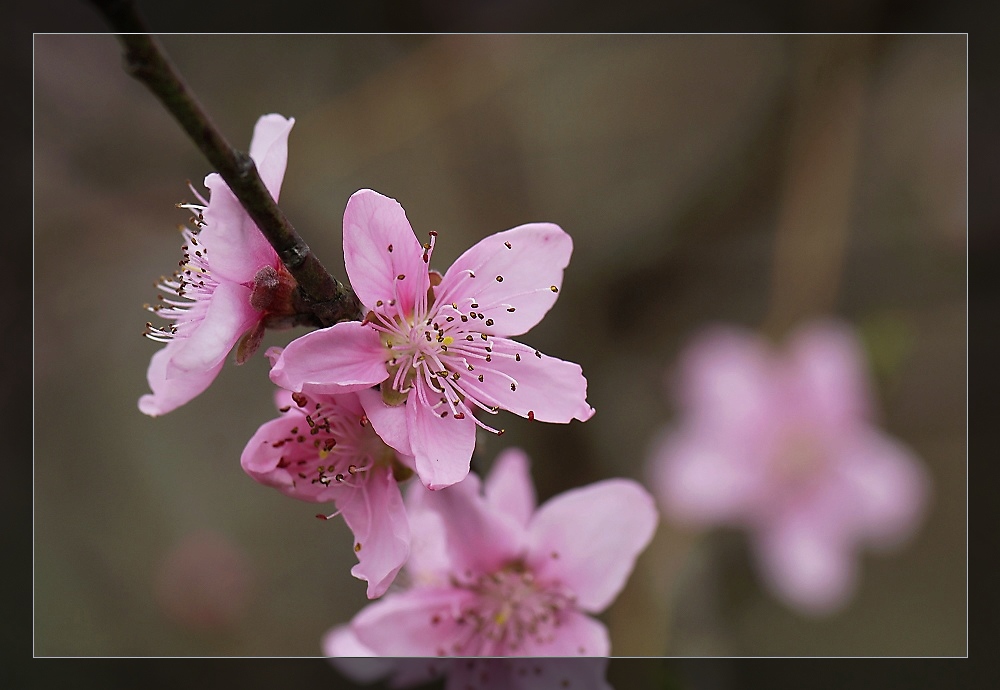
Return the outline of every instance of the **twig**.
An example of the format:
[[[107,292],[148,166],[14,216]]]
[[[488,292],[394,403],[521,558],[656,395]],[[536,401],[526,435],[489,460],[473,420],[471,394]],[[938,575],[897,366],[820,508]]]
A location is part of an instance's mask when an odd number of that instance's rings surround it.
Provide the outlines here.
[[[296,281],[305,306],[315,317],[319,325],[328,326],[342,320],[361,318],[361,306],[355,294],[330,275],[287,219],[264,185],[253,161],[248,155],[233,148],[215,126],[194,95],[169,61],[164,50],[149,33],[132,0],[91,0],[123,43],[126,71],[149,88],[156,95],[225,181]]]

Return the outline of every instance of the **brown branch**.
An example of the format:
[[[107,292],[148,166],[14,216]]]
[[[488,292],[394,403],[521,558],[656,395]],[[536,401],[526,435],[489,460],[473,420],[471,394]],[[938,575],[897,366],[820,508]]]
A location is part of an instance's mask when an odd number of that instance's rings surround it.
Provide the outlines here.
[[[363,310],[355,294],[330,275],[293,227],[266,189],[251,157],[231,146],[214,124],[168,59],[164,50],[149,33],[132,0],[91,0],[123,43],[126,71],[149,88],[160,100],[224,180],[295,279],[304,305],[314,316],[318,325],[327,326],[346,319],[360,319]]]

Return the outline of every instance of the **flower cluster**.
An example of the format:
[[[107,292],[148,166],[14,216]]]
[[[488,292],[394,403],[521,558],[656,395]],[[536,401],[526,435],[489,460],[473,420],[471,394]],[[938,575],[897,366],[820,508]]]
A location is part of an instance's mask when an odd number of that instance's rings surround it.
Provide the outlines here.
[[[486,237],[459,256],[443,274],[431,268],[437,233],[420,242],[397,201],[365,188],[349,197],[343,219],[343,249],[348,278],[366,312],[362,321],[342,321],[267,350],[278,416],[260,426],[242,451],[241,466],[252,479],[300,501],[335,504],[323,520],[341,516],[354,534],[354,576],[366,582],[370,604],[345,625],[334,626],[323,641],[328,656],[459,657],[605,657],[611,648],[608,632],[596,616],[612,603],[652,538],[659,518],[651,495],[633,480],[610,479],[567,491],[537,507],[526,454],[514,448],[501,452],[485,480],[469,471],[478,430],[502,435],[501,410],[539,422],[588,421],[593,415],[581,366],[547,355],[519,340],[555,305],[574,245],[569,235],[553,223],[529,223]],[[860,346],[846,325],[822,322],[797,333],[784,356],[776,354],[753,335],[720,328],[700,338],[681,358],[678,402],[683,414],[654,447],[650,473],[666,515],[687,523],[739,525],[749,530],[766,582],[784,601],[812,613],[831,611],[847,600],[855,581],[858,545],[891,546],[912,533],[928,495],[928,478],[910,451],[875,428]],[[255,354],[266,330],[306,322],[296,310],[309,308],[294,279],[219,175],[204,180],[211,197],[180,205],[194,213],[177,272],[157,284],[164,294],[150,310],[167,320],[167,326],[147,325],[146,335],[167,345],[152,357],[147,375],[151,392],[139,398],[140,411],[156,417],[191,401],[211,384],[235,345],[237,364]],[[557,661],[511,664],[481,659],[462,665],[423,662],[353,666],[359,677],[391,674],[398,685],[446,674],[450,688],[474,681],[485,687],[604,687],[603,663],[570,667]],[[249,151],[270,194],[278,198],[293,120],[266,114],[256,124]]]

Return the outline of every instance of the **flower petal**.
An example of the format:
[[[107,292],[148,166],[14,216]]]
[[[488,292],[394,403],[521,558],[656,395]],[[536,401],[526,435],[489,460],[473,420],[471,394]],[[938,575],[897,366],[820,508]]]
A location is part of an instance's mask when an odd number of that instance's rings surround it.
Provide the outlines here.
[[[345,492],[339,493],[337,506],[355,537],[355,548],[359,561],[351,570],[352,575],[368,582],[367,595],[370,600],[385,593],[409,555],[410,533],[409,526],[399,487],[390,468],[377,467],[352,490],[350,496],[344,497]]]
[[[345,210],[343,234],[345,265],[352,287],[364,305],[370,309],[374,308],[379,300],[386,302],[396,299],[398,308],[406,315],[412,315],[417,299],[424,300],[429,286],[428,265],[423,261],[424,249],[414,234],[402,208],[395,200],[364,188],[351,195]]]
[[[434,491],[461,481],[468,475],[472,453],[475,446],[475,423],[471,418],[457,419],[450,415],[442,418],[430,408],[419,402],[416,395],[411,392],[406,403],[407,428],[418,475],[423,484]]]
[[[367,606],[359,612],[351,622],[351,628],[359,641],[380,656],[437,656],[451,652],[452,647],[465,633],[465,626],[460,626],[448,612],[472,605],[476,596],[470,592],[447,587],[437,588],[425,587],[389,595]]]
[[[474,366],[476,374],[484,376],[481,383],[475,375],[462,377],[462,388],[487,405],[496,405],[520,416],[546,422],[567,423],[573,419],[587,421],[595,412],[586,401],[587,382],[578,364],[547,356],[534,349],[515,341],[497,337],[493,339],[491,362],[478,361]]]
[[[464,481],[444,489],[427,493],[421,497],[421,508],[439,514],[446,533],[446,547],[450,562],[450,573],[492,573],[522,555],[524,540],[523,530],[516,520],[489,504],[481,493],[481,483],[477,475],[471,473]]]
[[[167,378],[167,366],[174,356],[180,342],[171,342],[155,353],[151,359],[147,372],[147,381],[153,393],[140,396],[138,404],[140,411],[153,417],[165,414],[187,403],[209,387],[221,370],[224,363],[224,359],[213,367],[205,370],[189,372],[185,375]]]
[[[322,638],[322,648],[324,656],[331,657],[331,663],[340,671],[356,682],[369,684],[392,673],[397,663],[390,659],[375,658],[375,652],[360,642],[348,624],[329,629]]]
[[[291,498],[313,502],[331,501],[343,487],[334,484],[326,485],[299,477],[298,472],[305,472],[297,461],[304,460],[312,465],[316,465],[317,453],[311,446],[295,443],[282,442],[283,439],[294,438],[298,432],[298,427],[305,428],[304,415],[294,410],[261,425],[245,446],[241,456],[241,465],[245,472],[258,483],[275,488]]]
[[[608,606],[625,584],[638,556],[651,540],[658,520],[652,497],[636,482],[623,479],[611,479],[568,491],[553,498],[541,506],[529,524],[529,563],[539,577],[558,579],[576,594],[578,607],[586,611],[599,612]]]
[[[389,446],[403,455],[412,456],[413,454],[409,439],[409,434],[407,430],[406,409],[404,405],[390,406],[385,403],[380,392],[376,389],[366,388],[356,392],[364,409],[365,413],[377,435]]]
[[[654,444],[651,459],[652,484],[661,500],[665,513],[678,520],[695,524],[708,525],[721,522],[737,522],[750,514],[768,488],[756,463],[752,462],[744,448],[726,445],[721,439],[692,433],[685,429],[664,432]]]
[[[796,391],[801,398],[799,404],[818,417],[818,422],[831,430],[849,429],[872,416],[871,402],[872,396],[866,373],[865,356],[856,336],[848,326],[831,321],[815,323],[796,333],[789,346],[789,374],[793,379]]]
[[[558,289],[562,286],[563,271],[569,262],[573,247],[571,237],[558,226],[550,223],[531,223],[489,236],[466,251],[450,267],[435,291],[438,302],[451,302],[469,298],[480,305],[476,310],[495,323],[485,332],[505,336],[523,334],[539,322],[556,301]]]
[[[290,131],[295,122],[294,118],[285,118],[278,114],[269,114],[260,117],[255,125],[249,150],[249,154],[254,161],[261,179],[275,201],[278,199],[287,162],[288,152],[287,142]]]
[[[851,437],[841,451],[838,469],[844,481],[848,482],[855,500],[851,515],[856,522],[858,535],[880,548],[889,548],[902,542],[912,534],[926,508],[930,492],[930,480],[920,461],[906,448],[892,439],[873,429]]]
[[[249,304],[250,290],[244,286],[230,283],[220,283],[213,293],[203,319],[179,345],[169,363],[166,372],[168,378],[211,370],[220,364],[238,340],[262,315]]]
[[[764,579],[772,591],[789,605],[809,615],[829,614],[846,603],[855,588],[858,573],[855,555],[836,528],[827,529],[811,520],[808,514],[792,514],[786,516],[758,535],[753,544]]]
[[[213,276],[221,282],[250,283],[260,268],[266,265],[277,267],[279,260],[276,253],[219,174],[214,172],[205,178],[204,184],[210,191],[209,203],[203,213],[204,226],[198,235],[198,241],[202,245]]]
[[[406,570],[415,586],[436,585],[448,584],[451,565],[447,544],[447,535],[442,516],[433,506],[427,504],[427,499],[435,493],[428,489],[421,482],[411,482],[407,487],[404,501],[411,527],[411,548]]]
[[[536,507],[536,495],[529,471],[530,461],[525,452],[518,448],[508,448],[501,452],[495,460],[485,481],[484,489],[486,500],[494,511],[506,514],[523,527],[527,525]]]
[[[771,354],[763,341],[748,333],[732,328],[717,326],[707,330],[686,347],[679,359],[676,393],[680,406],[686,410],[688,423],[707,428],[707,432],[717,436],[722,435],[746,442],[774,424],[772,411],[775,397],[773,390],[774,368]]]
[[[388,376],[386,365],[386,350],[376,332],[358,322],[351,321],[338,323],[330,327],[311,332],[291,342],[282,352],[270,373],[271,380],[281,387],[300,392],[315,393],[338,393],[361,390],[378,384]]]
[[[540,641],[527,634],[524,639],[524,648],[518,653],[526,656],[565,657],[585,656],[590,657],[607,657],[610,652],[610,641],[606,627],[599,621],[575,609],[568,609],[563,612],[557,634],[550,640]],[[592,669],[583,674],[589,682],[582,687],[593,686],[595,680]]]

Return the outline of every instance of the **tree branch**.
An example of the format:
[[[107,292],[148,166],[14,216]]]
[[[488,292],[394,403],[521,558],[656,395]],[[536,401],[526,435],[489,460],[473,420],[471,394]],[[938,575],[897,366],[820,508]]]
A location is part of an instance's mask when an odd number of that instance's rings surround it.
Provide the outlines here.
[[[194,95],[169,61],[164,50],[148,31],[132,0],[90,0],[100,11],[123,45],[126,71],[149,88],[160,100],[224,180],[295,279],[304,304],[315,317],[319,325],[328,326],[345,319],[361,319],[362,308],[355,294],[330,275],[293,227],[266,189],[251,157],[232,147],[213,123]]]

